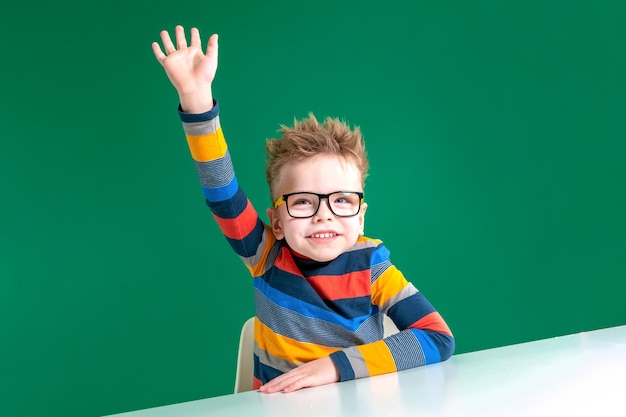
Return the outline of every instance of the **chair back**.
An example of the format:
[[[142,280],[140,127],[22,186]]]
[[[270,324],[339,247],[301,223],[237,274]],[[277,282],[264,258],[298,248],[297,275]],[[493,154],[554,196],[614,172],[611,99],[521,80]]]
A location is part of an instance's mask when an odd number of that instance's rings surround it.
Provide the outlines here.
[[[236,374],[234,393],[249,391],[253,390],[254,358],[254,324],[255,318],[251,316],[244,324],[241,331],[238,350]]]

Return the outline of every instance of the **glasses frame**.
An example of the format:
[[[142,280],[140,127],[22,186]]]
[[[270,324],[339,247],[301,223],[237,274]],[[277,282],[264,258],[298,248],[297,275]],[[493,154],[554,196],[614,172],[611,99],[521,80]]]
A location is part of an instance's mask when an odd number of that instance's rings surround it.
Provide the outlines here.
[[[317,214],[322,203],[322,199],[326,199],[327,205],[332,214],[338,217],[346,218],[353,217],[359,214],[361,206],[364,202],[364,193],[355,191],[335,191],[327,194],[323,194],[312,192],[297,192],[285,194],[279,197],[274,203],[274,208],[278,208],[281,204],[285,204],[288,215],[293,218],[301,219],[312,218]],[[287,202],[289,197],[298,194],[307,194],[316,195],[319,199],[318,205],[314,213],[308,216],[293,216],[289,211]],[[332,194],[345,193],[355,194],[359,196],[359,204],[356,213],[349,215],[340,215],[335,213],[330,203],[329,198]]]

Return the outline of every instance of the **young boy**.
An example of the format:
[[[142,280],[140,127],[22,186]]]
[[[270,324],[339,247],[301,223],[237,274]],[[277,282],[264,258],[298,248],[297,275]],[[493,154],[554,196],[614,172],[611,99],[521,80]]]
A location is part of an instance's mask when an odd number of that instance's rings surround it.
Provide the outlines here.
[[[191,42],[188,47],[183,27],[176,26],[176,47],[165,30],[160,32],[165,54],[158,43],[153,43],[153,52],[179,94],[179,112],[192,156],[195,161],[207,203],[224,235],[253,275],[256,310],[255,321],[254,387],[263,392],[288,392],[308,387],[391,372],[446,360],[454,351],[454,339],[446,323],[419,291],[391,264],[388,251],[380,241],[362,236],[367,207],[362,197],[368,165],[361,133],[330,117],[320,124],[313,116],[281,130],[283,138],[268,140],[266,173],[273,205],[267,211],[270,225],[264,224],[238,184],[220,126],[217,103],[213,99],[211,86],[217,69],[218,35],[209,37],[206,54],[202,52],[199,30],[191,28]],[[383,314],[387,314],[401,331],[383,339]]]

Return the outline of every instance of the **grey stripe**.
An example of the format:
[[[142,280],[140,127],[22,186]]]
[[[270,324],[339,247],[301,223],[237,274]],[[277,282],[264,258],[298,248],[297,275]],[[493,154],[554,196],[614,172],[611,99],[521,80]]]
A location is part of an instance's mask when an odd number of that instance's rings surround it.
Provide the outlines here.
[[[381,311],[387,314],[390,307],[399,302],[419,292],[410,281],[405,287],[380,307]]]
[[[340,326],[320,320],[307,317],[290,310],[277,305],[269,300],[259,291],[255,289],[256,316],[275,333],[290,338],[294,339],[302,343],[310,343],[330,347],[343,348],[363,343],[355,335]]]
[[[390,260],[386,260],[376,265],[372,265],[371,270],[371,284],[375,284],[374,283],[386,270],[392,266],[391,262]]]
[[[208,121],[190,123],[188,122],[182,122],[184,131],[187,135],[194,136],[200,136],[215,133],[218,129],[220,127],[219,116],[218,116]]]
[[[274,266],[274,263],[282,248],[284,244],[284,241],[280,240],[276,240],[269,253],[266,262],[264,270],[265,273],[267,271]],[[266,228],[269,227],[266,224]]]
[[[241,257],[245,265],[252,267],[257,264],[263,255],[264,249],[267,243],[268,235],[269,231],[268,230],[268,226],[264,224],[264,231],[262,235],[262,239],[257,248],[257,252],[253,255],[248,257]],[[266,271],[264,269],[263,273]]]
[[[398,333],[389,337],[384,340],[390,350],[395,362],[396,367],[398,371],[424,365],[425,363],[425,356],[422,348],[417,338],[409,329]]]
[[[367,240],[366,241],[360,242],[355,243],[351,248],[349,248],[347,252],[356,251],[358,251],[364,249],[373,247],[377,247],[380,243],[375,241]]]
[[[369,371],[365,363],[365,361],[361,353],[356,346],[349,348],[344,350],[344,351],[353,369],[356,378],[361,378],[370,376]]]
[[[203,162],[195,161],[196,168],[202,185],[208,188],[218,188],[226,185],[230,183],[235,175],[234,172],[229,152],[227,151],[223,157],[211,161]]]
[[[267,299],[258,289],[254,293],[256,308],[256,317],[275,333],[298,341],[302,343],[310,343],[322,346],[337,348],[342,348],[369,343],[383,339],[383,316],[378,314],[363,321],[359,328],[354,332],[339,325],[322,320],[305,316],[299,313],[280,306]]]
[[[260,349],[257,343],[255,341],[254,346],[254,352],[257,356],[262,364],[272,367],[284,373],[296,367],[299,364],[295,364],[282,359],[271,355],[265,350]]]
[[[360,338],[365,343],[371,343],[382,339],[384,335],[384,329],[383,322],[384,316],[380,313],[370,317],[364,321],[357,331]]]

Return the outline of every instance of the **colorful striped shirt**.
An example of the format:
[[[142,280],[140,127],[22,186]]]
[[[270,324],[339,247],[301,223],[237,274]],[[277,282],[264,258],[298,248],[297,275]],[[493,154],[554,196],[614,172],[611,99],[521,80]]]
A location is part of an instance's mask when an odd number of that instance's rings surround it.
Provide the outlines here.
[[[179,111],[191,154],[195,162],[206,201],[227,241],[243,261],[253,278],[255,306],[254,388],[256,388],[303,363],[329,355],[337,367],[341,381],[397,371],[446,360],[454,352],[454,340],[449,328],[438,312],[391,262],[389,252],[380,240],[360,237],[351,249],[330,262],[318,262],[301,256],[291,250],[285,241],[276,239],[268,225],[263,222],[238,184],[219,120],[219,109],[216,102],[212,110],[203,114],[189,114]],[[383,314],[387,314],[401,331],[383,339]]]

